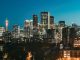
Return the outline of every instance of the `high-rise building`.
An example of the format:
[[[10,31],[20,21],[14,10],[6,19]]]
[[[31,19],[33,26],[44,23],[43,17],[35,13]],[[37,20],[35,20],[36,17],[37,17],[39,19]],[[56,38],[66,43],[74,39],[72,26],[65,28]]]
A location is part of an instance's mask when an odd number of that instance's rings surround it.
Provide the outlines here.
[[[54,24],[54,16],[50,16],[50,24]]]
[[[8,24],[9,22],[7,18],[5,22],[6,27],[6,31],[8,31]]]
[[[46,29],[50,29],[50,16],[49,12],[41,12],[41,22],[42,26]]]
[[[77,31],[79,30],[79,26],[75,23],[72,23],[72,27],[75,28],[76,32]]]
[[[38,38],[38,29],[37,28],[33,28],[33,36],[34,38]]]
[[[50,28],[53,29],[54,27],[54,16],[50,16]]]
[[[24,36],[28,38],[30,38],[31,37],[33,33],[32,34],[33,26],[33,20],[25,20],[24,27]]]
[[[69,31],[69,42],[70,46],[73,46],[76,35],[76,29],[72,27],[71,27]]]
[[[30,20],[30,37],[34,36],[33,35],[33,20]]]
[[[65,30],[62,28],[65,28],[65,21],[59,21],[58,26],[58,31],[60,34],[60,41],[62,41],[62,30]]]
[[[33,29],[33,20],[30,20],[30,28]]]
[[[24,29],[22,28],[20,28],[20,37],[24,37]]]
[[[66,27],[62,29],[62,37],[63,45],[66,46],[72,47],[76,36],[76,33],[75,28],[70,27]]]
[[[25,20],[24,25],[24,27],[26,27],[30,26],[29,21],[30,20]]]
[[[24,25],[24,36],[28,38],[30,37],[30,27],[29,20],[25,20]]]
[[[0,27],[0,37],[1,37],[5,29],[3,28],[5,27]]]
[[[6,43],[11,42],[13,37],[11,32],[9,31],[5,31],[7,32],[3,32],[3,41]]]
[[[3,38],[2,35],[3,37],[4,27],[0,26],[0,51],[3,51],[4,42],[3,44],[4,40],[3,42]]]
[[[62,29],[62,43],[64,47],[68,45],[69,41],[69,36],[68,29],[70,28],[66,27]]]
[[[59,26],[61,27],[65,27],[65,21],[59,21]]]
[[[38,16],[37,15],[33,15],[33,28],[37,27],[38,25]]]
[[[13,27],[13,34],[14,38],[19,38],[20,34],[20,26],[16,25],[15,25]]]
[[[31,27],[29,28],[33,29],[33,20],[25,20],[24,25],[24,27]]]
[[[3,38],[4,27],[1,26],[0,29],[0,51],[3,51],[4,44],[3,41],[4,43]]]

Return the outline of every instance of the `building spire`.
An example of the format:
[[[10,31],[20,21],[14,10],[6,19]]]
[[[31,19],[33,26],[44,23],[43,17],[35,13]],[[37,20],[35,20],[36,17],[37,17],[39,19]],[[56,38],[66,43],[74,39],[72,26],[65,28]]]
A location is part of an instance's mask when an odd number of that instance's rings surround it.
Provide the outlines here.
[[[6,27],[6,31],[8,31],[8,22],[9,24],[7,17],[5,23]]]

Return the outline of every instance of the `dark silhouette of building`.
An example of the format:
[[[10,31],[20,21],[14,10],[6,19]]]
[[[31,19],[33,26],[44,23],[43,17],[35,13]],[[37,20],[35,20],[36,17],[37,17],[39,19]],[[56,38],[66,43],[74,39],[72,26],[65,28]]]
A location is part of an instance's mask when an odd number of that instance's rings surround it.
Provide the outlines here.
[[[50,16],[50,29],[53,29],[54,27],[54,16]]]
[[[50,24],[54,24],[54,16],[50,16]]]
[[[70,31],[69,36],[69,40],[70,46],[73,46],[74,41],[76,36],[76,32],[75,28],[70,28],[69,33]]]
[[[65,27],[65,21],[59,21],[59,26],[61,27]]]
[[[68,27],[64,28],[62,30],[62,42],[64,47],[68,45]]]
[[[6,43],[11,42],[13,37],[11,32],[9,31],[5,31],[7,32],[3,32],[3,41]]]
[[[47,29],[47,38],[54,38],[54,29]]]
[[[37,15],[33,15],[33,27],[37,27],[38,25],[38,16]]]
[[[73,45],[76,34],[75,28],[66,27],[62,29],[62,39],[64,47],[66,46],[67,47],[73,47]]]

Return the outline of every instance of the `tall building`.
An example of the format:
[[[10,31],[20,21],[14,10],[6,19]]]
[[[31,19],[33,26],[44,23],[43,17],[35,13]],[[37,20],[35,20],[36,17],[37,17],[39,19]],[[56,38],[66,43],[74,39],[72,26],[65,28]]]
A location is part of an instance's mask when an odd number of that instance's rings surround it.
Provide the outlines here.
[[[37,15],[33,15],[33,28],[37,27],[38,25],[38,16]]]
[[[42,26],[46,29],[50,29],[50,16],[49,12],[41,12],[41,22]]]
[[[0,52],[3,51],[4,44],[3,37],[4,29],[5,31],[4,27],[0,26]]]
[[[61,27],[65,27],[65,21],[59,21],[59,26]]]
[[[65,48],[68,44],[69,42],[69,38],[68,29],[70,28],[66,27],[62,29],[62,43]]]
[[[14,38],[19,38],[20,34],[20,26],[16,25],[15,25],[13,27],[13,34]]]
[[[30,26],[29,21],[30,20],[25,20],[24,23],[24,27],[26,27]]]
[[[31,37],[33,33],[32,34],[33,25],[33,21],[31,20],[25,20],[24,25],[24,35],[25,37],[30,38]]]
[[[79,26],[75,23],[72,23],[72,27],[76,29],[77,32],[79,30]]]
[[[5,29],[3,28],[5,27],[0,27],[0,37],[1,37]]]
[[[9,31],[5,31],[7,32],[3,32],[3,41],[6,43],[11,42],[13,37],[11,32]]]
[[[29,28],[33,29],[33,20],[25,20],[24,25],[24,27],[31,27]]]
[[[39,34],[38,36],[38,29],[37,28],[33,28],[33,36],[34,38],[38,38]]]
[[[24,29],[22,28],[20,28],[20,37],[24,37]]]
[[[33,29],[33,20],[30,20],[30,28]]]
[[[4,27],[1,26],[0,29],[0,52],[3,51],[4,43],[2,42],[4,42],[2,38],[3,38],[2,35],[3,37]]]
[[[50,16],[50,24],[54,24],[54,16]]]
[[[54,16],[50,16],[50,28],[53,29],[54,27]]]
[[[69,31],[69,38],[70,46],[73,46],[76,35],[76,29],[72,27],[71,27]]]
[[[5,22],[6,27],[6,31],[8,31],[8,24],[9,22],[7,18]]]
[[[62,29],[62,37],[63,45],[66,46],[72,47],[73,46],[76,35],[76,33],[75,28],[70,27],[66,27]]]
[[[33,20],[30,20],[30,37],[34,36],[33,35]]]

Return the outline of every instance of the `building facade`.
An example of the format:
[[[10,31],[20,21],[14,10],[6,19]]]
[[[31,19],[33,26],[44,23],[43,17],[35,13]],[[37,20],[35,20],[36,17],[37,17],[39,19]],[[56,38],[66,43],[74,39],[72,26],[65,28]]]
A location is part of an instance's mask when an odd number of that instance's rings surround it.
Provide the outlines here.
[[[25,20],[24,27],[24,36],[27,38],[31,38],[29,37],[33,36],[33,30],[32,32],[33,28],[33,21],[31,20]]]
[[[33,15],[33,28],[38,27],[38,16],[37,15]]]
[[[14,25],[13,28],[13,37],[15,38],[19,38],[20,36],[20,26],[16,25]]]
[[[46,29],[50,29],[50,16],[49,12],[41,12],[41,22],[42,26]]]

